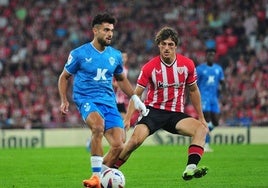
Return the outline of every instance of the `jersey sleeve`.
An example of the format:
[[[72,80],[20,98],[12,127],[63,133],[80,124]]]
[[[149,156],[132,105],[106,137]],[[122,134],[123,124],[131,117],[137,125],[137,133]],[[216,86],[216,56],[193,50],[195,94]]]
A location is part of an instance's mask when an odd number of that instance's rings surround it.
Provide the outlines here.
[[[137,84],[140,86],[145,88],[147,86],[148,82],[150,79],[150,70],[148,64],[145,64],[142,68],[138,78],[137,80]]]
[[[194,84],[197,80],[197,72],[193,61],[189,59],[188,63],[187,64],[188,72],[188,76],[186,82],[188,85]]]
[[[116,56],[117,58],[117,66],[114,72],[114,74],[122,74],[124,69],[123,68],[123,60],[122,53],[118,51],[118,55]]]
[[[76,74],[77,71],[79,67],[79,62],[77,57],[76,59],[76,56],[74,52],[75,51],[71,51],[69,55],[68,59],[65,65],[65,69],[68,73],[72,74]]]

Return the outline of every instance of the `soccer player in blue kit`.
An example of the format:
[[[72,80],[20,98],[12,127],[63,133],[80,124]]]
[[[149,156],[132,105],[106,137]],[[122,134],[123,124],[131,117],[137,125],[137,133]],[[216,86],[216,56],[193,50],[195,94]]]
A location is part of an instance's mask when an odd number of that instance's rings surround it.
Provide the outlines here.
[[[201,97],[202,107],[205,118],[208,123],[208,125],[210,132],[214,129],[213,128],[219,125],[220,112],[219,99],[220,92],[225,92],[224,73],[222,67],[214,62],[215,60],[216,50],[214,49],[207,49],[206,52],[206,63],[203,63],[197,66],[196,71],[197,69],[197,77],[198,75],[197,83],[200,91]],[[214,151],[210,148],[210,137],[209,132],[206,137],[206,143],[205,141],[204,151],[206,152],[210,152]]]
[[[123,148],[125,140],[125,134],[123,120],[117,108],[115,93],[113,89],[112,82],[114,77],[122,91],[133,100],[136,109],[140,110],[145,114],[146,108],[137,95],[135,95],[131,84],[123,72],[123,66],[122,53],[118,50],[110,46],[113,35],[116,19],[109,14],[105,13],[96,15],[92,22],[92,28],[94,36],[93,40],[71,51],[67,61],[58,81],[58,86],[61,102],[60,111],[65,116],[68,112],[69,104],[67,96],[67,91],[71,76],[73,76],[73,99],[83,119],[91,131],[91,156],[90,158],[92,174],[91,178],[83,181],[84,186],[90,188],[101,188],[100,181],[100,173],[114,164]],[[109,151],[104,155],[102,143],[103,135],[110,145]]]

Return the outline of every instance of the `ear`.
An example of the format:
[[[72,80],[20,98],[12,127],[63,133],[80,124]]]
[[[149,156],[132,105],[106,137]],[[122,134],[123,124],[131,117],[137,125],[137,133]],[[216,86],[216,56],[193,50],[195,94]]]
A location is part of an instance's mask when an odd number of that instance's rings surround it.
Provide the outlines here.
[[[95,34],[98,32],[98,28],[97,27],[93,27],[92,32],[93,30],[94,35]]]

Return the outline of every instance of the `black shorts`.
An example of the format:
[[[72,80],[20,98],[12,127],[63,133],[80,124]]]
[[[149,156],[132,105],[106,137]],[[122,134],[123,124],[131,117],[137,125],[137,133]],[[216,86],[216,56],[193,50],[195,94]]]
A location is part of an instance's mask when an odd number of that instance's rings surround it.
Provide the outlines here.
[[[176,127],[176,124],[181,120],[192,116],[190,116],[184,113],[180,112],[174,112],[158,109],[157,109],[150,107],[146,107],[150,110],[148,115],[141,118],[141,120],[136,124],[144,124],[148,127],[150,131],[150,135],[157,131],[157,130],[162,129],[173,134],[178,134],[178,133],[175,127]]]
[[[123,113],[121,112],[126,113],[126,108],[124,103],[117,103],[117,107],[119,112],[121,113]]]

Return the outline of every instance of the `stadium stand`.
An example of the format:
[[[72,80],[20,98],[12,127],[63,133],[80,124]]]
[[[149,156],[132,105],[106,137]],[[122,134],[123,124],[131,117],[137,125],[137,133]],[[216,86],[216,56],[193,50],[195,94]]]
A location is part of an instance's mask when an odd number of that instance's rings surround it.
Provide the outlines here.
[[[228,91],[229,95],[221,96],[221,103],[222,112],[221,125],[236,126],[245,126],[249,125],[260,126],[268,125],[268,11],[268,1],[240,0],[235,1],[209,0],[204,1],[182,0],[135,1],[121,0],[108,1],[102,0],[81,1],[77,0],[31,0],[27,1],[17,0],[0,0],[0,7],[0,107],[0,128],[34,128],[75,127],[83,124],[75,106],[71,105],[71,115],[64,117],[59,115],[59,98],[57,88],[57,78],[64,65],[70,50],[75,47],[90,40],[92,36],[89,24],[93,15],[99,12],[108,10],[118,18],[118,24],[113,45],[129,53],[129,76],[134,85],[141,66],[156,53],[153,36],[156,30],[165,25],[174,26],[181,36],[181,44],[179,48],[179,52],[195,60],[197,64],[204,61],[204,50],[209,47],[216,47],[218,61],[224,68]]]

